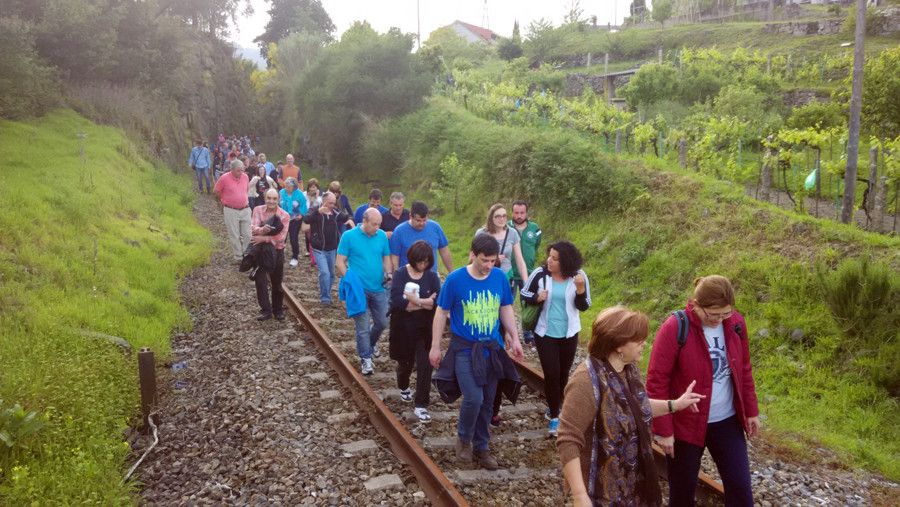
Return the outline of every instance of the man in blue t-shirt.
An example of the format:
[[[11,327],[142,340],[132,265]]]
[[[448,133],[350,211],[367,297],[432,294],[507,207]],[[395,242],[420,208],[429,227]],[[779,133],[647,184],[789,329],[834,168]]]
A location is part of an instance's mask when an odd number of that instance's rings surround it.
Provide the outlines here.
[[[439,255],[448,273],[453,271],[452,255],[449,250],[449,242],[444,232],[438,223],[427,218],[429,209],[425,203],[417,201],[412,204],[410,212],[410,219],[406,222],[397,226],[390,239],[391,258],[394,270],[407,264],[407,251],[412,244],[419,240],[424,240],[432,246],[434,259],[437,259]],[[434,272],[438,271],[437,261],[432,268]]]
[[[494,366],[509,360],[504,349],[504,339],[500,331],[501,321],[510,345],[510,352],[514,358],[521,361],[524,356],[518,336],[513,308],[513,299],[506,275],[493,265],[499,254],[499,243],[490,235],[478,235],[471,241],[470,264],[449,274],[439,294],[432,332],[432,344],[429,354],[430,363],[436,368],[441,365],[441,339],[449,316],[452,337],[447,359],[453,361],[455,377],[462,395],[458,424],[457,456],[461,461],[470,462],[475,458],[481,466],[491,470],[498,469],[497,460],[491,456],[488,447],[490,436],[489,427],[498,381],[504,373]],[[475,364],[482,366],[476,374]]]
[[[209,148],[205,146],[201,140],[197,139],[194,147],[190,153],[188,163],[195,172],[198,185],[198,191],[202,193],[203,189],[202,183],[205,179],[206,193],[209,194],[211,187],[210,173],[211,167],[211,158]]]
[[[383,214],[389,209],[381,205],[381,202],[383,195],[380,189],[374,188],[369,192],[369,201],[357,208],[354,214],[354,223],[361,223],[363,216],[363,214],[367,209],[372,208],[377,209],[379,214]]]
[[[363,222],[355,228],[342,234],[337,250],[335,266],[343,278],[341,284],[359,283],[360,287],[355,288],[364,292],[365,310],[352,316],[355,324],[357,350],[361,360],[361,372],[365,375],[371,375],[374,371],[372,356],[380,356],[377,349],[377,342],[382,332],[387,326],[387,314],[389,303],[389,294],[384,287],[385,282],[389,281],[393,272],[391,268],[389,248],[385,232],[380,230],[381,214],[375,209],[368,209],[363,214]],[[348,268],[353,276],[348,276]]]

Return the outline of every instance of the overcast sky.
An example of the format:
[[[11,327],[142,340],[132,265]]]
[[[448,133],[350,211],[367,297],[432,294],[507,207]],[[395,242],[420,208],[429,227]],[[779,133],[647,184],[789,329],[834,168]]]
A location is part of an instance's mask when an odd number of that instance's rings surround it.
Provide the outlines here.
[[[413,33],[417,32],[417,0],[321,0],[336,27],[338,37],[356,20],[366,20],[379,32],[384,32],[395,25],[404,32]],[[550,20],[558,26],[571,4],[571,0],[487,0],[487,18],[486,27],[503,36],[511,35],[514,20],[519,21],[523,37],[529,22],[542,18]],[[458,19],[481,27],[485,10],[485,0],[419,0],[422,42],[426,40],[429,33],[435,29],[449,24]],[[264,0],[251,0],[255,10],[252,16],[239,19],[238,30],[233,30],[232,39],[239,47],[254,47],[252,40],[262,32],[268,20],[268,3]],[[620,22],[627,13],[631,0],[581,0],[580,5],[586,19],[595,14],[600,25],[616,21]]]

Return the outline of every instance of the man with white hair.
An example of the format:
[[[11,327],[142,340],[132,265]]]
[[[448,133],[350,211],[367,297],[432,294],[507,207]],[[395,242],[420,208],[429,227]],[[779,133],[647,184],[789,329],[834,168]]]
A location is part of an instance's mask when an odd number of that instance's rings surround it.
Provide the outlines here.
[[[390,281],[392,274],[389,245],[385,232],[380,229],[382,214],[375,208],[369,208],[363,213],[361,225],[342,234],[338,247],[335,265],[342,278],[339,290],[343,296],[346,292],[355,297],[347,299],[347,313],[355,320],[357,351],[361,361],[361,372],[365,375],[371,375],[374,371],[372,356],[378,356],[377,341],[388,323],[387,314],[389,303],[389,294],[384,286]]]
[[[250,230],[251,212],[249,205],[248,193],[249,179],[244,169],[244,164],[239,160],[235,159],[230,162],[230,171],[219,178],[214,187],[214,191],[223,208],[224,220],[234,260],[240,262],[246,247],[250,244],[251,236]]]

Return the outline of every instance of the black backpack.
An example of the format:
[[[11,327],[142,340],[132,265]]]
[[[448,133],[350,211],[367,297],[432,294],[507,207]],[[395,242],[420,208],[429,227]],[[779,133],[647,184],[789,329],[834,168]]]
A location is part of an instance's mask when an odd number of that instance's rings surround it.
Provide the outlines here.
[[[686,312],[683,310],[678,310],[671,313],[675,316],[677,323],[677,333],[676,337],[678,346],[678,356],[684,345],[685,345],[689,329],[689,321]],[[740,324],[735,324],[734,329],[738,336],[744,338]]]

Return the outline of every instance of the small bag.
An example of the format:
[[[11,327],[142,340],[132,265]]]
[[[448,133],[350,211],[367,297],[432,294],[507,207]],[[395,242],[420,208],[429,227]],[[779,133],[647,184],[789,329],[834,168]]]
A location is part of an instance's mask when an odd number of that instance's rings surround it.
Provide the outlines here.
[[[524,304],[521,310],[521,317],[523,330],[534,331],[540,315],[542,307],[541,305]]]

